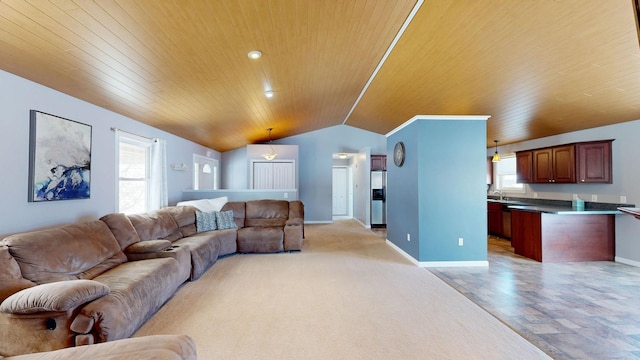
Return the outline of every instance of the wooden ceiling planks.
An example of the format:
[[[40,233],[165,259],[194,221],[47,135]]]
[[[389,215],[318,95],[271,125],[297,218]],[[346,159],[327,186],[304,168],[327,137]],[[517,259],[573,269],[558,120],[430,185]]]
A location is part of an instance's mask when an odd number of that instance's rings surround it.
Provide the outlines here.
[[[415,4],[416,0],[299,1],[295,0],[253,1],[53,0],[49,1],[1,0],[0,5],[0,68],[222,152],[267,140],[266,128],[273,127],[273,139],[294,135],[342,123]],[[501,1],[442,0],[424,2],[345,124],[384,134],[417,114],[488,114],[487,147],[497,138],[503,144],[640,118],[640,51],[633,0]],[[265,55],[259,60],[248,60],[247,51],[258,49]],[[268,100],[263,93],[272,89],[276,95]]]
[[[425,2],[418,12],[349,119],[346,123],[384,134],[416,114],[489,114],[487,146],[491,146],[496,137],[503,144],[609,124],[639,119],[640,58],[632,3],[624,0],[608,2],[592,1],[520,2],[491,1],[473,2],[461,1]]]

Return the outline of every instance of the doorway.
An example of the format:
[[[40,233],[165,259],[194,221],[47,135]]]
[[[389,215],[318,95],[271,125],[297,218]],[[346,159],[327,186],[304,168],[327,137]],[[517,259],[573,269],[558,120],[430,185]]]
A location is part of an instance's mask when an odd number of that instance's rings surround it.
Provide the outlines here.
[[[334,154],[332,170],[332,216],[333,220],[349,219],[353,218],[353,178],[352,157],[347,154]]]
[[[194,172],[193,177],[193,190],[210,190],[218,188],[217,180],[218,178],[218,160],[195,154],[193,156],[193,168]]]

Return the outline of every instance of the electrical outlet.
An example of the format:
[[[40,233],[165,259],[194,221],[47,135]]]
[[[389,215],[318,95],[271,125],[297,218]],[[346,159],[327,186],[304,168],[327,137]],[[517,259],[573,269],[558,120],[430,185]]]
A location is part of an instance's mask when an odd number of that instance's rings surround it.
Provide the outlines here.
[[[598,197],[596,194],[593,194],[591,197],[591,201],[596,202]]]
[[[286,191],[284,194],[284,198],[287,199],[288,199],[288,194]]]
[[[538,198],[538,193],[536,192],[533,193],[534,198]]]
[[[410,236],[409,232],[408,234],[407,232],[407,241],[411,241]]]
[[[577,200],[578,199],[578,195],[577,194],[573,194],[572,198],[573,200]]]
[[[626,204],[627,202],[627,197],[625,196],[620,196],[620,203]]]
[[[458,246],[463,246],[463,243],[464,239],[462,238],[458,238]]]

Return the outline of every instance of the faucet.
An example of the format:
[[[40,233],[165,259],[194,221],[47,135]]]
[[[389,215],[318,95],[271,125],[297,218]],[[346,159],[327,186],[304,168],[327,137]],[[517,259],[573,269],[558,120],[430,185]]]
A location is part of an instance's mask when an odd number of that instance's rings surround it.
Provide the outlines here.
[[[503,198],[503,192],[500,190],[496,190],[491,193],[495,195],[497,192],[499,195],[499,200],[501,200],[502,202]]]

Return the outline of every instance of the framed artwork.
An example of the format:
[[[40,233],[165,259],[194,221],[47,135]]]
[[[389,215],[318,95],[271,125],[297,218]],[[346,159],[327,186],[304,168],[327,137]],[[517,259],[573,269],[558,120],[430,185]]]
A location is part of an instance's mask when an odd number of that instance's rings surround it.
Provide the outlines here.
[[[84,199],[90,198],[91,166],[91,144],[92,126],[34,110],[30,110],[30,114],[29,171],[29,192],[28,201],[37,202],[61,200]]]

